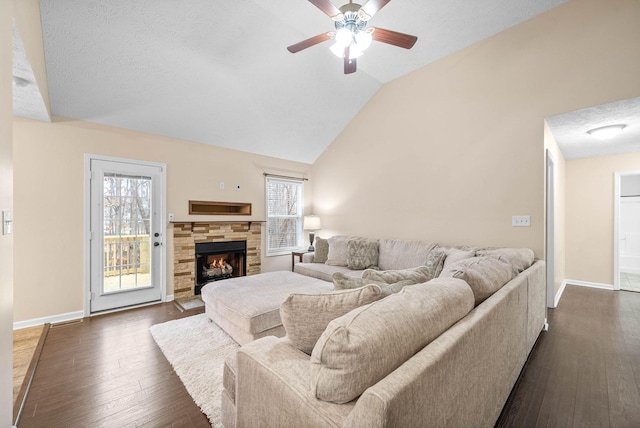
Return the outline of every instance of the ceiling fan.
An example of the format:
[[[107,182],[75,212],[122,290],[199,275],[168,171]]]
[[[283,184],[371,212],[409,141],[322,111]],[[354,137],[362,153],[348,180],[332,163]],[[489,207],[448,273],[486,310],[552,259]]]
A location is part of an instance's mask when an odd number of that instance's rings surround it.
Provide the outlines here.
[[[417,40],[415,36],[375,27],[367,27],[367,22],[383,7],[391,0],[369,0],[362,5],[350,2],[338,8],[328,0],[308,0],[314,5],[335,21],[335,31],[320,34],[287,47],[292,54],[330,39],[334,38],[336,43],[331,47],[333,53],[344,59],[344,74],[354,73],[357,69],[356,60],[370,44],[372,40],[408,49],[412,48]]]

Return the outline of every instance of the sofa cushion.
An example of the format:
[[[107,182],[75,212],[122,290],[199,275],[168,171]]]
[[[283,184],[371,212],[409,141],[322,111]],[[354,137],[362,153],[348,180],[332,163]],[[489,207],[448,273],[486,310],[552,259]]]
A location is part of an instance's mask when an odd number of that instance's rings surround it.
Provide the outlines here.
[[[396,270],[409,268],[424,265],[429,253],[437,244],[424,241],[415,241],[395,239],[380,239],[379,245],[378,267],[383,270]]]
[[[332,275],[335,290],[353,289],[365,286],[365,285],[374,284],[378,286],[382,291],[383,297],[400,291],[404,286],[416,284],[418,282],[411,280],[404,280],[394,283],[388,283],[380,281],[376,281],[363,278],[350,277],[341,272],[337,272]]]
[[[346,403],[358,397],[365,390],[385,377],[465,315],[473,308],[474,299],[472,291],[464,281],[453,278],[437,278],[428,283],[403,288],[401,292],[356,309],[330,322],[313,349],[311,356],[311,390],[317,399],[338,403]]]
[[[534,252],[528,248],[490,248],[486,249],[478,249],[475,254],[478,256],[497,257],[510,264],[516,269],[518,273],[522,272],[531,266],[533,263],[535,256]]]
[[[378,240],[362,238],[351,238],[347,240],[347,267],[356,270],[360,270],[377,267],[378,259]]]
[[[329,265],[338,266],[347,266],[348,242],[348,236],[337,235],[339,236],[333,236],[328,239],[328,243],[329,245],[327,259],[325,263]]]
[[[383,297],[379,287],[372,284],[360,288],[319,294],[292,294],[280,305],[280,315],[289,340],[297,348],[306,353],[310,354],[317,341],[331,320],[343,315],[355,308],[375,301]]]
[[[476,306],[484,301],[509,281],[514,278],[517,274],[512,265],[496,257],[475,257],[459,261],[452,267],[453,277],[462,279],[468,283],[473,292]]]
[[[349,277],[361,277],[363,272],[362,270],[352,270],[344,266],[332,266],[327,264],[315,263],[296,263],[294,267],[294,272],[303,275],[320,279],[325,281],[332,282],[332,276],[334,273],[339,272]]]
[[[313,261],[315,263],[326,263],[328,256],[328,251],[329,247],[328,240],[320,237],[316,237],[315,244],[315,249]]]

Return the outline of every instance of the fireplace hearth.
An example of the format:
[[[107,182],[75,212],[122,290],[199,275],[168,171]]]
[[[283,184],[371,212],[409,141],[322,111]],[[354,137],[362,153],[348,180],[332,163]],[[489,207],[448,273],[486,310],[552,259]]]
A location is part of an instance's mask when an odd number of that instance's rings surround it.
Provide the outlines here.
[[[195,243],[196,272],[194,293],[197,295],[201,293],[201,288],[205,285],[210,282],[246,275],[246,253],[247,245],[246,241],[228,241],[224,242],[207,242]]]

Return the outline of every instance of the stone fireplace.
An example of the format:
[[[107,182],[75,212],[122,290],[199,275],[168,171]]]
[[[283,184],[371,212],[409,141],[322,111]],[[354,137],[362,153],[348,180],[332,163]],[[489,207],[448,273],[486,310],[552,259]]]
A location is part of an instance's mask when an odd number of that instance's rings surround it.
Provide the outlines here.
[[[174,299],[193,297],[206,282],[231,277],[249,275],[260,273],[261,265],[261,222],[174,222],[173,227],[174,275]]]

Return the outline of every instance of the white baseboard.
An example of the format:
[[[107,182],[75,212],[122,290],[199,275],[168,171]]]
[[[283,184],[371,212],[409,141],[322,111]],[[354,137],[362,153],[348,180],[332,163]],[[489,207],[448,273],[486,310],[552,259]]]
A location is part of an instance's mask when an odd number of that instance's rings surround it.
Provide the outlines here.
[[[567,284],[567,280],[563,281],[560,288],[556,294],[554,298],[554,304],[553,308],[557,308],[558,304]]]
[[[15,322],[13,324],[13,329],[15,330],[42,325],[49,323],[51,324],[76,320],[84,317],[84,311],[75,311],[77,312],[72,312],[45,317],[21,321]]]
[[[610,284],[607,284],[591,282],[576,280],[566,279],[565,281],[567,284],[581,286],[586,287],[603,289],[610,290],[614,290],[614,286]]]
[[[174,295],[167,295],[165,299],[165,302],[170,302],[174,300]]]

